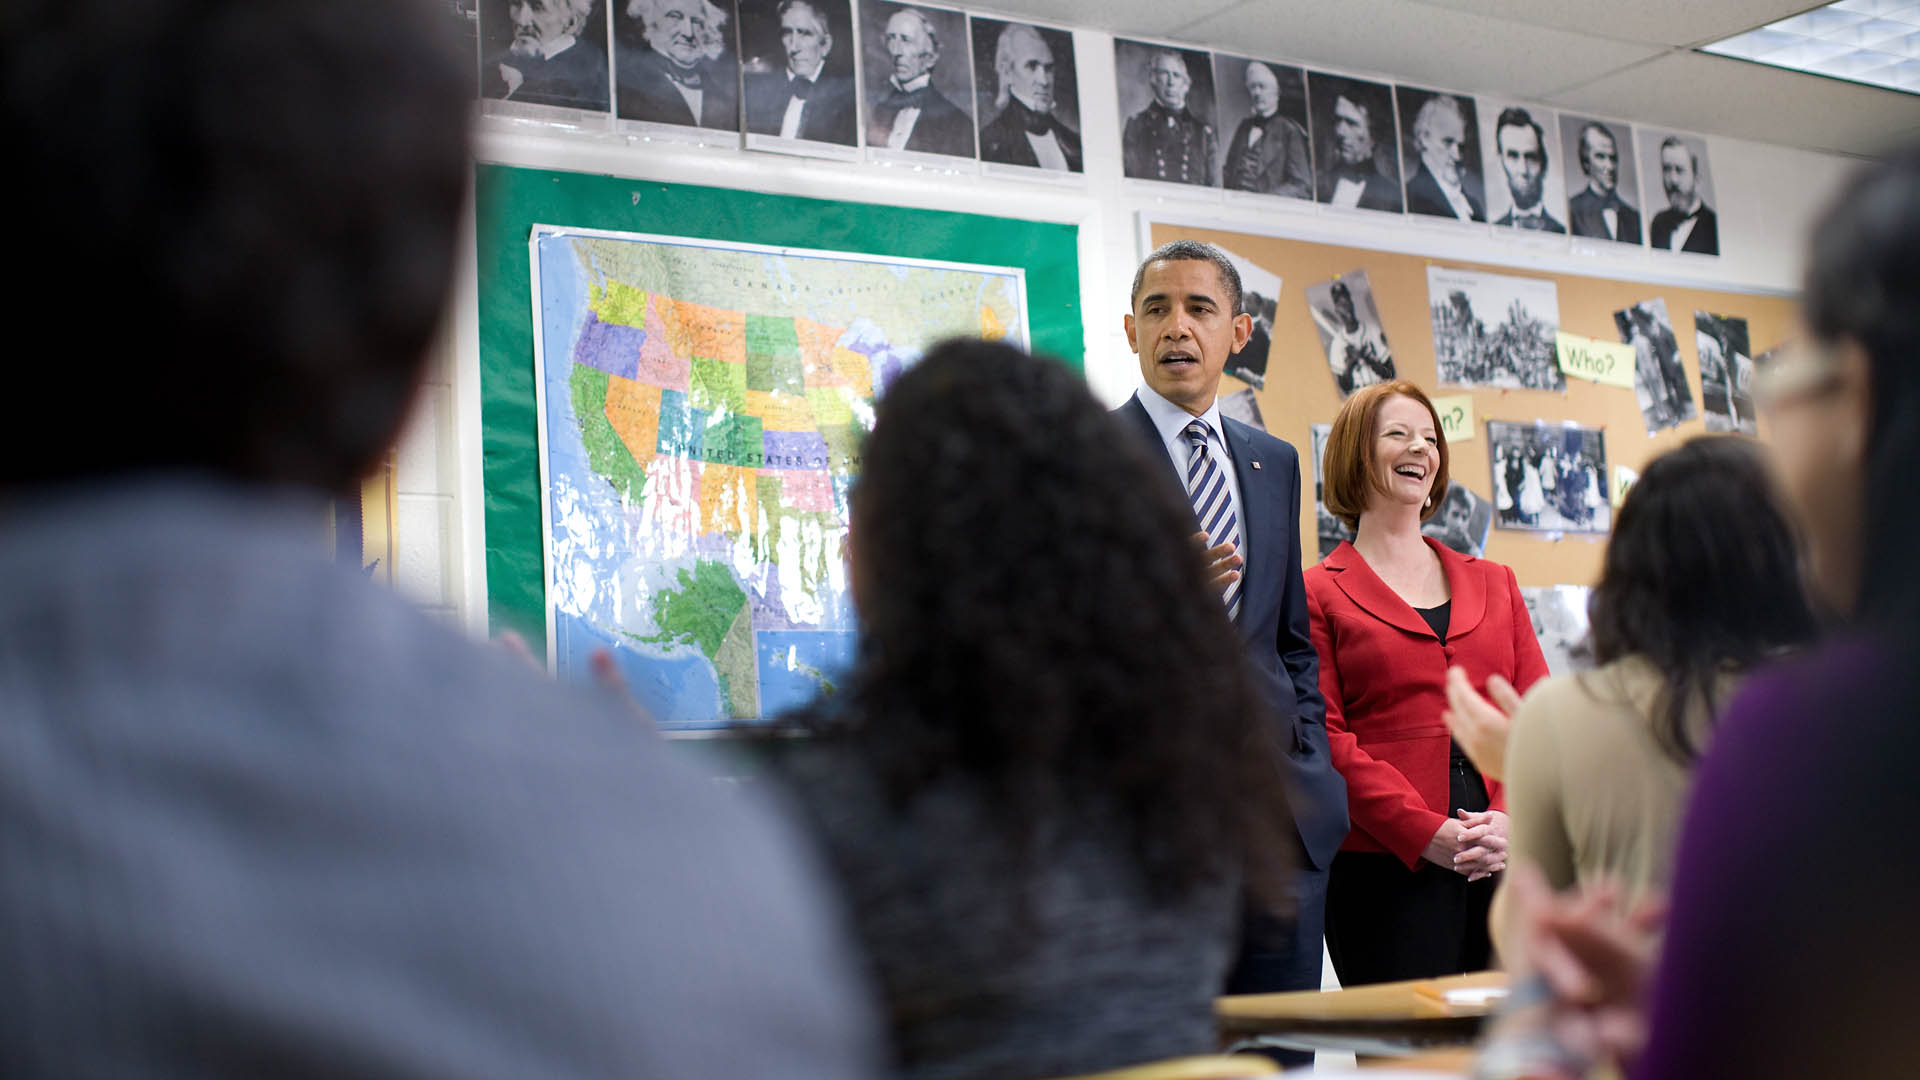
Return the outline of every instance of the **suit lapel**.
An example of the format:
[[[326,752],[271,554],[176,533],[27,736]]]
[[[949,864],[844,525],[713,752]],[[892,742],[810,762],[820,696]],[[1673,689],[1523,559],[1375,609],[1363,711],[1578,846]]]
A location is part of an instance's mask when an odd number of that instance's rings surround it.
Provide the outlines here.
[[[1484,619],[1486,599],[1481,574],[1469,565],[1473,560],[1429,538],[1427,542],[1438,554],[1449,585],[1451,599],[1447,638],[1454,639],[1472,631]]]
[[[1412,634],[1438,639],[1426,621],[1376,574],[1349,542],[1343,541],[1322,563],[1333,572],[1333,580],[1352,601],[1378,619]],[[1449,585],[1454,581],[1449,573]],[[1450,625],[1450,637],[1454,636]]]
[[[1185,497],[1185,478],[1169,453],[1164,440],[1137,395],[1116,411],[1131,421],[1150,447],[1154,457],[1164,463],[1178,491]]]
[[[1251,595],[1251,584],[1263,564],[1255,555],[1262,551],[1273,527],[1272,514],[1276,500],[1272,498],[1267,477],[1274,465],[1264,460],[1247,434],[1247,428],[1236,420],[1222,416],[1223,439],[1228,446],[1241,496],[1239,508],[1242,563],[1242,598]],[[1241,613],[1246,614],[1248,605],[1243,598]]]

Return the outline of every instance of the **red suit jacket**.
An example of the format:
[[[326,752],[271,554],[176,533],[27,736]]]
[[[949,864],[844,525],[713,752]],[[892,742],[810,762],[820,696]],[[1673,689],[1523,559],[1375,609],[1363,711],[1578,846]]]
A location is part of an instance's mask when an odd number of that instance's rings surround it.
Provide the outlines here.
[[[1333,764],[1347,781],[1351,830],[1341,850],[1391,852],[1412,869],[1448,812],[1450,735],[1442,717],[1446,705],[1444,682],[1448,666],[1462,666],[1481,693],[1489,675],[1502,674],[1521,692],[1549,673],[1514,575],[1505,565],[1461,555],[1427,538],[1440,559],[1452,593],[1447,642],[1443,645],[1422,617],[1377,576],[1350,543],[1343,543],[1304,576]],[[1499,783],[1486,783],[1494,809],[1505,806]]]

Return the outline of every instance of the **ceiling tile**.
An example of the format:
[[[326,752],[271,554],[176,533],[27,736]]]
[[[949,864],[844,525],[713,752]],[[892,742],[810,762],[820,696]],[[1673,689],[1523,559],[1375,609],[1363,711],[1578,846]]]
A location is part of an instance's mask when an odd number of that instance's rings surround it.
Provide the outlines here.
[[[1261,0],[1244,3],[1192,23],[1183,35],[1199,44],[1307,64],[1349,69],[1453,90],[1496,93],[1523,100],[1616,70],[1659,54],[1658,48],[1603,40],[1400,0],[1348,0],[1335,6],[1318,0]]]
[[[1807,0],[1611,0],[1603,4],[1588,0],[1420,0],[1426,5],[1611,39],[1674,46],[1692,46],[1723,38],[1798,14],[1811,6]]]
[[[1184,30],[1194,21],[1235,5],[1242,0],[1193,0],[1173,6],[1162,0],[991,0],[979,10],[983,14],[1022,16],[1037,21],[1099,30],[1125,37],[1157,37],[1184,41],[1192,39]],[[939,0],[944,3],[958,0]]]
[[[1642,65],[1545,97],[1548,103],[1599,115],[1619,117],[1652,125],[1861,156],[1881,156],[1898,140],[1920,133],[1920,97],[1698,53],[1671,53]]]

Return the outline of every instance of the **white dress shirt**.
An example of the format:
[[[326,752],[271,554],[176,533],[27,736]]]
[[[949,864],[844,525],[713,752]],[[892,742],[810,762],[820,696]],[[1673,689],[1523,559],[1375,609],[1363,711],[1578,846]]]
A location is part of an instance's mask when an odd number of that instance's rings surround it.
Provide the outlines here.
[[[1237,521],[1243,557],[1246,537],[1246,511],[1232,457],[1224,441],[1222,422],[1217,397],[1203,414],[1196,417],[1143,384],[1136,394],[1162,438],[1165,447],[1184,486],[1191,455],[1191,446],[1183,430],[1195,419],[1201,419],[1209,428],[1208,447],[1224,477]]]

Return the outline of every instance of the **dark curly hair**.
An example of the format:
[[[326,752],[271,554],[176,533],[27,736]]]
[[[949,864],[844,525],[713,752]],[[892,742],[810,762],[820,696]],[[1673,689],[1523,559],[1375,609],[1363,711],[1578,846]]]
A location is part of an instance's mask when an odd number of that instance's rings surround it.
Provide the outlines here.
[[[885,796],[899,809],[933,781],[961,777],[984,787],[1008,835],[1032,855],[1041,828],[1088,803],[1114,807],[1158,897],[1179,895],[1194,884],[1247,870],[1261,894],[1278,881],[1268,853],[1286,851],[1289,822],[1270,751],[1259,741],[1238,638],[1205,574],[1192,512],[1174,485],[1067,368],[1004,345],[962,339],[942,344],[899,378],[882,397],[852,502],[862,636],[857,662],[841,700],[802,719],[862,740]]]
[[[1816,621],[1801,583],[1798,551],[1792,528],[1777,501],[1757,445],[1737,436],[1702,436],[1649,462],[1622,505],[1606,552],[1602,575],[1588,602],[1594,658],[1602,664],[1636,653],[1649,659],[1665,681],[1654,720],[1657,739],[1673,758],[1686,764],[1698,756],[1684,721],[1691,702],[1704,701],[1711,716],[1718,716],[1713,686],[1727,670],[1743,671],[1787,649],[1803,646],[1816,636]]]

